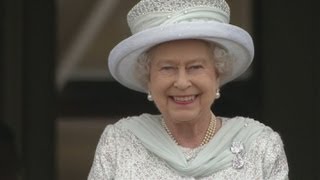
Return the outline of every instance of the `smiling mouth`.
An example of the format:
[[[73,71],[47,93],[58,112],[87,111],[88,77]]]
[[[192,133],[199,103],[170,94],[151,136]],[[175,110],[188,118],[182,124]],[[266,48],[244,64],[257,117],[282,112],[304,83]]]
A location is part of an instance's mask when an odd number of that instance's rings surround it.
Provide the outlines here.
[[[173,101],[180,104],[186,104],[191,103],[195,100],[196,96],[197,95],[193,95],[191,96],[172,96]]]

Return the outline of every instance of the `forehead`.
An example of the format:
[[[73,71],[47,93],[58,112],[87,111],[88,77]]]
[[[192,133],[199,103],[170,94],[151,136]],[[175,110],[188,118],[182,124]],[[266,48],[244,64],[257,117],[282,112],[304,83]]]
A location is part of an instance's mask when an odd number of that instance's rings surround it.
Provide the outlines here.
[[[212,54],[209,43],[206,42],[201,40],[178,40],[176,41],[172,41],[160,44],[152,48],[149,52],[150,57],[152,61],[157,61],[155,62],[164,61],[182,61],[180,60],[189,61],[187,60],[194,61],[198,61],[198,60],[202,61],[207,59],[211,59],[212,55]]]

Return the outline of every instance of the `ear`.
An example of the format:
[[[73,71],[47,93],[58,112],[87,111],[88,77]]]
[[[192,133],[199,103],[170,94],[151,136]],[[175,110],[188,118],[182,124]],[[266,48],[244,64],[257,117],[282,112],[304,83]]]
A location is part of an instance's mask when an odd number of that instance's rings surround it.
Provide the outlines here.
[[[150,92],[151,86],[151,84],[150,77],[147,82],[147,87],[146,92]]]
[[[220,85],[220,78],[218,74],[216,78],[216,83],[219,89]]]

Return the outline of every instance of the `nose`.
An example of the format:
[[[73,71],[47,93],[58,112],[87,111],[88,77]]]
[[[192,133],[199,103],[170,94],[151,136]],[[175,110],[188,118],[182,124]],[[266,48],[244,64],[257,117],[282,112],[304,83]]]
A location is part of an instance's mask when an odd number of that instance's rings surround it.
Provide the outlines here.
[[[174,87],[182,90],[186,89],[192,85],[192,84],[188,75],[189,74],[187,74],[185,69],[180,69],[177,75],[176,79],[174,83]]]

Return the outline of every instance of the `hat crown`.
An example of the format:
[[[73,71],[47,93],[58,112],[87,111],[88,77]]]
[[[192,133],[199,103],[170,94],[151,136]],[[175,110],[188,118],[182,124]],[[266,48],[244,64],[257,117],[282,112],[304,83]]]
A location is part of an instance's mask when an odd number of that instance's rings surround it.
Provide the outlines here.
[[[228,5],[225,0],[142,0],[132,8],[129,12],[127,18],[128,24],[133,34],[153,27],[179,23],[186,22],[196,22],[215,21],[223,23],[229,23],[230,15],[230,9]]]

